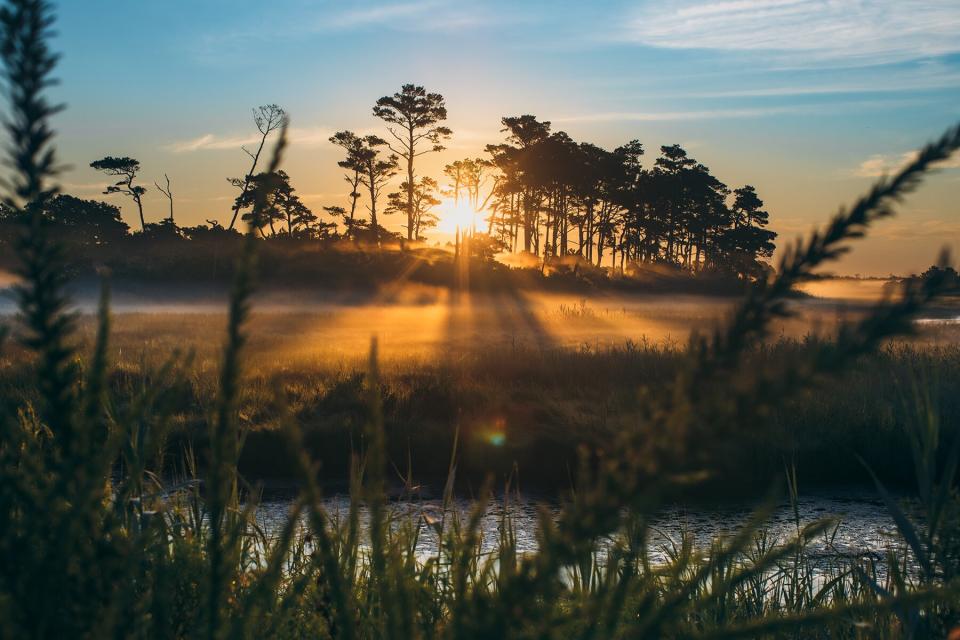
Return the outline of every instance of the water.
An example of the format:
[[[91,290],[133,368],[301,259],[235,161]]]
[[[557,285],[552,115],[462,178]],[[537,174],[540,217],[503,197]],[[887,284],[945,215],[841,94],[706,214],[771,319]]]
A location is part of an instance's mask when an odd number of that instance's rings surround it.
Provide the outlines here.
[[[803,495],[798,502],[799,522],[801,527],[830,517],[837,522],[828,532],[808,545],[808,554],[813,557],[834,558],[838,556],[883,558],[889,550],[900,556],[904,550],[892,518],[879,498],[864,491]],[[734,535],[748,521],[753,511],[748,504],[672,506],[659,512],[652,522],[649,548],[652,562],[667,562],[670,547],[679,544],[684,535],[691,536],[698,548],[705,548],[718,538]],[[536,551],[539,514],[542,509],[554,518],[560,509],[557,504],[522,496],[505,503],[498,501],[488,506],[481,520],[481,551],[488,553],[496,550],[505,514],[513,524],[518,552],[524,553]],[[424,556],[436,555],[438,542],[435,524],[443,517],[441,501],[436,500],[393,501],[387,506],[395,521],[410,517],[419,527],[418,553]],[[797,526],[792,505],[785,503],[776,507],[763,527],[770,539],[783,543],[796,536]],[[291,498],[274,498],[263,501],[257,518],[268,532],[277,533],[286,520],[292,502]],[[324,505],[331,517],[345,520],[349,510],[349,497],[337,496],[325,500]],[[465,522],[473,507],[473,502],[458,499],[453,506]],[[365,530],[368,517],[366,509],[361,507],[359,515],[361,528]]]

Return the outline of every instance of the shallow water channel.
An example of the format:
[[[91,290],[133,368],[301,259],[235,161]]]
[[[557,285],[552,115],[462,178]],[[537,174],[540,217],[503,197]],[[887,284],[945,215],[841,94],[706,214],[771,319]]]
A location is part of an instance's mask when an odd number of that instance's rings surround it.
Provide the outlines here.
[[[865,492],[807,494],[800,497],[797,507],[800,527],[827,518],[836,520],[827,532],[807,546],[808,557],[836,558],[872,556],[881,561],[890,550],[901,556],[904,549],[891,516],[878,496]],[[653,518],[650,528],[649,554],[652,562],[667,562],[670,550],[685,536],[691,536],[697,548],[704,549],[717,539],[735,534],[749,521],[755,509],[748,504],[710,505],[699,504],[695,506],[673,506],[663,509]],[[521,496],[489,504],[481,520],[482,552],[496,551],[505,517],[512,523],[518,552],[536,551],[539,510],[544,509],[554,517],[559,510],[558,504],[530,497]],[[439,500],[390,501],[388,508],[396,523],[408,517],[419,526],[418,552],[426,557],[437,553],[437,524],[443,516],[442,504]],[[784,502],[776,507],[762,528],[769,542],[786,543],[797,534],[797,522],[793,505]],[[293,498],[273,496],[264,500],[258,512],[258,519],[268,533],[278,532],[288,515]],[[349,510],[349,498],[344,495],[325,499],[325,507],[332,518],[346,520]],[[448,509],[447,522],[455,509],[465,523],[473,505],[471,501],[458,500]],[[366,509],[362,507],[359,513],[360,527],[365,530],[368,516]]]

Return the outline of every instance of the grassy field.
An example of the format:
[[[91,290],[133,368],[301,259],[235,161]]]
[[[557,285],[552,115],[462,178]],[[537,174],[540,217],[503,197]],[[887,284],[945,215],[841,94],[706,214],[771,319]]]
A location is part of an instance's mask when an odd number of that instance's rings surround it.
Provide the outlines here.
[[[438,491],[445,480],[455,435],[459,435],[460,481],[476,488],[489,472],[501,482],[514,470],[525,487],[552,491],[570,488],[581,445],[602,454],[617,434],[639,423],[645,396],[661,393],[686,360],[686,332],[707,328],[728,310],[728,302],[668,297],[577,299],[532,296],[523,301],[479,298],[455,304],[420,294],[376,306],[331,305],[292,311],[269,307],[251,317],[247,372],[241,388],[240,418],[247,433],[239,467],[249,480],[291,481],[291,456],[279,428],[278,391],[301,426],[311,456],[322,463],[322,480],[339,487],[348,479],[351,452],[362,450],[362,429],[367,419],[364,384],[370,336],[379,335],[382,398],[388,450],[395,483],[412,470],[414,478]],[[762,490],[792,462],[805,486],[864,484],[870,479],[853,457],[860,454],[886,481],[900,486],[913,480],[912,464],[904,458],[904,411],[913,403],[917,379],[935,397],[951,436],[960,415],[960,324],[921,324],[915,337],[888,343],[879,353],[863,357],[840,379],[814,388],[769,412],[749,438],[719,446],[709,464],[717,480],[701,485],[697,491],[735,497]],[[159,400],[175,408],[164,442],[171,463],[189,442],[204,457],[207,417],[214,402],[225,315],[177,308],[159,311],[117,313],[110,355],[117,367],[110,380],[119,403],[129,402],[142,388],[165,383],[164,366],[173,361],[184,379]],[[777,327],[766,344],[750,353],[751,367],[773,370],[785,359],[815,348],[837,319],[859,313],[816,302],[801,302],[798,317]],[[0,379],[7,402],[33,393],[15,352]],[[79,340],[88,350],[96,323],[85,315],[79,326]]]

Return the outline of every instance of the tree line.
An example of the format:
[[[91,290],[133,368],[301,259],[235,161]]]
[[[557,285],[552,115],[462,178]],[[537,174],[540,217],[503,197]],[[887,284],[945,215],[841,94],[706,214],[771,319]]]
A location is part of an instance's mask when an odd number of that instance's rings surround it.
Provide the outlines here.
[[[763,265],[760,260],[772,256],[776,234],[766,228],[770,219],[754,187],[748,185],[732,190],[709,172],[708,168],[688,155],[680,145],[662,146],[651,168],[643,168],[644,146],[635,139],[611,151],[587,142],[577,143],[564,132],[551,132],[551,123],[526,115],[502,118],[506,142],[485,148],[491,158],[472,161],[490,167],[493,173],[487,233],[512,250],[520,249],[538,255],[577,255],[602,266],[608,251],[610,264],[623,267],[627,261],[670,264],[693,269],[732,269],[744,275],[754,275]]]
[[[240,223],[249,223],[263,239],[344,240],[368,246],[423,241],[438,222],[441,196],[478,212],[479,224],[462,230],[473,254],[489,257],[500,251],[527,252],[544,260],[572,255],[594,264],[625,270],[629,264],[663,264],[695,271],[727,271],[742,277],[757,277],[767,268],[765,260],[773,255],[776,234],[768,229],[769,215],[753,185],[731,189],[678,145],[662,146],[652,164],[644,167],[645,149],[636,139],[610,151],[590,142],[579,142],[531,114],[501,118],[503,141],[485,146],[485,157],[459,159],[443,167],[443,189],[437,179],[417,173],[421,156],[442,151],[453,133],[444,123],[448,113],[443,96],[409,83],[392,95],[378,99],[371,112],[385,124],[384,136],[341,130],[329,138],[343,153],[338,163],[346,185],[345,204],[325,206],[320,215],[303,202],[285,171],[263,172],[260,160],[267,141],[287,121],[286,111],[275,103],[253,109],[253,123],[258,133],[255,149],[242,148],[251,163],[242,177],[227,178],[237,190],[226,225],[215,219],[194,227],[179,226],[174,219],[174,197],[169,177],[152,185],[168,200],[168,213],[158,222],[146,222],[142,200],[149,187],[142,185],[140,161],[126,156],[106,156],[89,165],[114,180],[103,194],[124,196],[136,206],[140,227],[135,235],[154,240],[237,237]],[[42,204],[46,218],[91,247],[120,240],[131,231],[115,206],[62,194]],[[400,215],[403,234],[390,231],[383,224],[383,216]],[[266,194],[266,206],[254,208],[254,194]],[[8,221],[14,212],[2,210],[0,217]]]

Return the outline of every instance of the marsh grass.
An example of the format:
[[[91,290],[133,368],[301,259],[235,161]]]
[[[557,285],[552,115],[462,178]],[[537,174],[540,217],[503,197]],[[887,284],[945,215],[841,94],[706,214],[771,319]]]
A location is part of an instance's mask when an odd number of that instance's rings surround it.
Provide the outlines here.
[[[246,431],[242,419],[247,316],[256,268],[251,241],[238,268],[213,402],[202,407],[209,445],[203,465],[188,447],[177,460],[182,478],[171,486],[158,473],[164,438],[179,407],[176,389],[190,365],[177,357],[129,385],[130,396],[119,403],[111,386],[109,297],[104,288],[92,357],[83,360],[74,345],[75,318],[68,313],[59,252],[34,214],[20,244],[22,344],[31,354],[34,394],[7,407],[0,419],[0,636],[13,638],[136,637],[538,638],[743,637],[942,637],[957,624],[955,446],[943,446],[936,403],[918,400],[910,439],[915,453],[923,519],[910,519],[877,482],[911,556],[890,556],[881,569],[867,560],[835,557],[825,566],[805,552],[811,539],[829,534],[831,521],[800,527],[790,540],[770,540],[762,531],[769,508],[761,508],[736,534],[699,549],[686,537],[672,547],[668,563],[652,563],[647,552],[649,515],[675,485],[701,481],[707,449],[757,433],[763,411],[845,368],[908,326],[909,317],[940,290],[937,279],[926,279],[859,322],[841,325],[834,339],[779,356],[761,371],[750,368],[750,354],[774,317],[788,312],[782,299],[818,265],[837,256],[844,241],[858,235],[933,164],[960,146],[960,130],[952,130],[898,175],[881,181],[869,196],[787,256],[776,278],[758,284],[727,325],[709,338],[695,338],[688,358],[677,364],[673,383],[641,405],[633,427],[614,433],[615,444],[596,465],[584,459],[578,482],[554,518],[542,513],[537,552],[518,554],[511,521],[504,519],[493,553],[483,552],[479,521],[494,487],[487,481],[466,517],[449,508],[428,524],[442,541],[435,556],[424,559],[416,552],[419,522],[397,517],[385,504],[387,464],[382,388],[375,347],[362,383],[366,416],[350,467],[352,500],[345,518],[336,519],[323,509],[316,468],[282,387],[272,398],[280,432],[285,433],[302,489],[283,528],[273,537],[256,524],[257,492],[236,470]],[[11,206],[22,208],[47,195],[55,164],[48,119],[56,110],[42,98],[56,60],[46,46],[51,11],[43,0],[8,0],[0,12],[7,83]],[[455,442],[443,499],[449,506],[459,470]],[[368,514],[365,528],[358,524],[361,503]],[[280,164],[283,135],[270,168]]]
[[[401,484],[410,464],[417,484],[427,484],[435,497],[445,485],[454,432],[459,429],[457,490],[469,496],[491,472],[499,485],[517,468],[519,482],[528,490],[563,492],[575,481],[580,446],[601,453],[613,448],[616,433],[633,428],[646,394],[661,395],[680,372],[688,355],[680,345],[625,341],[621,346],[542,349],[535,345],[489,344],[451,360],[428,355],[378,358],[390,486]],[[835,378],[800,392],[764,413],[756,428],[724,446],[715,446],[713,459],[699,466],[711,471],[711,481],[685,488],[685,498],[759,497],[769,483],[782,477],[782,460],[794,460],[803,488],[871,485],[870,476],[854,459],[860,454],[884,482],[901,491],[915,486],[906,427],[910,419],[902,389],[917,375],[938,381],[928,392],[941,413],[945,441],[953,441],[960,418],[960,350],[943,335],[934,343],[927,341],[926,330],[913,341],[897,340],[854,362]],[[306,320],[302,315],[257,315],[251,319],[244,361],[247,372],[238,395],[238,418],[246,434],[238,465],[247,479],[290,482],[296,478],[276,404],[277,390],[282,390],[287,411],[295,418],[312,459],[322,461],[321,480],[327,488],[343,488],[350,477],[350,450],[359,450],[368,413],[364,391],[367,363],[361,356],[325,356],[322,344],[296,352],[285,348],[289,333]],[[202,314],[132,315],[114,316],[108,352],[113,363],[107,381],[115,407],[125,407],[146,387],[161,387],[172,409],[165,437],[168,453],[162,473],[169,474],[183,445],[192,443],[201,461],[206,458],[207,416],[216,401],[220,354],[217,345],[227,316]],[[37,401],[29,354],[10,345],[7,365],[0,369],[0,395],[14,412],[22,399]],[[770,371],[786,358],[797,359],[814,352],[825,338],[776,338],[749,354],[746,367]],[[96,320],[85,316],[76,323],[83,357],[93,350]],[[179,350],[182,356],[173,376],[164,374],[166,360]]]

